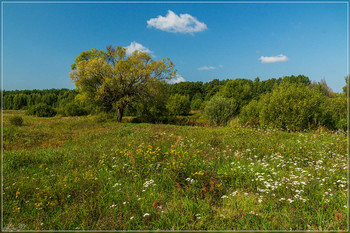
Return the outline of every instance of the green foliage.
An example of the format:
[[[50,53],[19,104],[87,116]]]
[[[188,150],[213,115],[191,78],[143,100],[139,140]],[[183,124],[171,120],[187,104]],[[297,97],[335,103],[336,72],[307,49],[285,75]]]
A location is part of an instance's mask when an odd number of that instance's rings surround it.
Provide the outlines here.
[[[236,102],[232,99],[230,99],[218,96],[214,96],[206,105],[204,110],[204,114],[211,124],[224,125],[225,125],[236,115],[238,110],[238,106]]]
[[[219,95],[224,97],[227,98],[233,99],[237,104],[237,109],[236,113],[238,114],[239,113],[241,108],[250,102],[251,99],[253,99],[254,93],[253,81],[245,79],[235,79],[227,82],[225,86],[221,89],[220,90]]]
[[[249,104],[243,107],[241,111],[239,116],[239,120],[241,124],[257,125],[259,122],[259,115],[262,107],[261,106],[259,102],[255,100],[252,100]]]
[[[229,80],[230,79],[224,80],[215,79],[211,81],[206,83],[203,85],[204,95],[204,99],[205,101],[209,101],[212,97],[218,93],[220,89],[221,88],[226,85],[226,84]]]
[[[13,109],[17,110],[22,108],[26,106],[27,106],[27,95],[20,93],[22,94],[15,95],[13,99]]]
[[[108,119],[108,114],[104,112],[102,112],[96,115],[91,116],[92,120],[97,123],[102,123],[107,121]]]
[[[347,120],[348,119],[344,118],[340,120],[339,120],[337,124],[337,128],[343,130],[343,131],[347,131],[348,127]]]
[[[346,85],[341,89],[343,89],[343,93],[347,94],[349,86],[349,82],[350,76],[349,75],[345,77],[345,79]]]
[[[200,93],[198,93],[194,95],[191,101],[191,109],[194,110],[198,110],[200,109],[203,102],[203,100]]]
[[[134,115],[138,118],[137,120],[141,122],[148,122],[152,123],[163,122],[168,118],[169,112],[166,106],[168,99],[168,93],[166,84],[162,82],[154,82],[150,87],[149,92],[153,93],[145,98],[141,99],[130,105],[134,111]]]
[[[34,115],[40,117],[52,117],[56,115],[57,113],[55,109],[54,109],[50,106],[44,103],[43,103],[32,106],[26,112],[27,115]]]
[[[102,123],[107,122],[108,119],[110,119],[110,115],[108,113],[104,112],[101,112],[95,115],[90,116],[90,119],[94,122],[98,123]]]
[[[281,83],[288,83],[299,84],[307,86],[310,84],[311,84],[311,82],[309,78],[303,75],[299,75],[297,76],[291,75],[293,76],[286,76],[282,78],[280,78],[276,81],[280,84]]]
[[[254,81],[254,93],[253,95],[255,100],[259,100],[261,96],[267,93],[273,92],[272,91],[276,84],[277,86],[277,80],[273,78],[271,79],[260,81],[261,80],[257,77]]]
[[[22,126],[23,124],[23,118],[20,116],[13,116],[9,118],[9,121],[11,125],[18,126]]]
[[[321,82],[312,82],[309,87],[319,92],[324,96],[329,97],[335,97],[336,94],[332,91],[330,87],[329,87],[324,79],[322,79]]]
[[[194,110],[198,110],[200,109],[203,102],[203,100],[198,98],[197,99],[193,99],[191,102],[191,109]]]
[[[166,107],[172,115],[188,115],[190,111],[190,103],[189,98],[188,96],[184,96],[177,94],[176,95],[170,96],[167,103]]]
[[[27,90],[3,91],[3,101],[4,109],[27,109],[28,107],[42,103],[45,103],[53,107],[61,107],[68,103],[72,101],[77,94],[75,90],[61,89],[50,89],[46,90]]]
[[[67,103],[69,104],[65,105],[64,110],[64,115],[67,116],[79,116],[86,115],[87,113],[87,111],[76,103],[72,102],[73,103]]]
[[[260,125],[271,125],[278,128],[294,130],[303,130],[317,125],[318,117],[321,115],[320,110],[320,106],[322,99],[320,93],[313,90],[306,86],[301,84],[285,82],[274,89],[272,93],[267,94],[260,99],[262,108],[260,114]]]
[[[203,90],[203,82],[193,82],[187,81],[185,82],[181,82],[169,85],[169,94],[172,95],[178,94],[186,96],[189,96],[190,101],[191,101],[195,98],[202,98]]]
[[[121,122],[124,113],[124,109],[131,103],[143,98],[148,97],[153,94],[149,92],[151,84],[157,81],[170,79],[176,75],[174,65],[169,59],[153,60],[149,54],[140,51],[136,51],[128,57],[126,54],[126,48],[120,46],[116,47],[109,46],[106,51],[94,49],[87,51],[83,51],[75,60],[70,73],[70,77],[74,82],[79,94],[78,98],[83,102],[89,102],[96,103],[102,106],[108,111],[113,109],[117,109],[117,121]]]
[[[337,126],[340,126],[339,121],[347,118],[347,98],[345,94],[337,94],[335,97],[331,98],[324,98],[324,100],[321,104],[320,106],[321,110],[320,109],[321,113],[319,119],[319,124],[328,127],[329,129],[333,129],[340,128]]]

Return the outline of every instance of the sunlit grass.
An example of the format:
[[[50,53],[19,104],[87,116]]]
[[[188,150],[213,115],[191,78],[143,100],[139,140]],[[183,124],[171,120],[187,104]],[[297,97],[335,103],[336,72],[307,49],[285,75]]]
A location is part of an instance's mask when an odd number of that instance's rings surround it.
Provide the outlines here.
[[[9,111],[4,114],[4,224],[6,229],[47,230],[51,229],[72,230],[78,229],[91,230],[103,229],[138,230],[283,230],[346,230],[347,208],[347,142],[345,133],[323,131],[291,133],[273,129],[255,129],[241,127],[235,123],[228,127],[194,127],[106,122],[99,124],[88,117],[44,118],[24,116],[22,112]],[[25,125],[16,127],[9,124],[8,119],[12,115],[22,115]]]

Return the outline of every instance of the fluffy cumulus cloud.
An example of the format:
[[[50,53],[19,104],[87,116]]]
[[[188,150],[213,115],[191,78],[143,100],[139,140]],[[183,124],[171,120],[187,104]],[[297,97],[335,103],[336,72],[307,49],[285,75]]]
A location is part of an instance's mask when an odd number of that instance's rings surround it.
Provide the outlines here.
[[[126,51],[127,55],[131,55],[135,50],[137,50],[151,54],[153,52],[146,47],[141,44],[134,41],[128,46],[124,48],[126,48]]]
[[[196,32],[200,32],[206,30],[207,28],[206,24],[197,20],[197,19],[189,14],[182,14],[178,15],[173,12],[174,11],[168,10],[167,16],[163,17],[164,16],[159,16],[156,18],[152,18],[147,21],[148,28],[149,27],[153,27],[157,29],[169,32],[176,33],[187,33],[192,34]]]
[[[210,66],[202,66],[204,67],[200,67],[197,69],[202,71],[203,70],[212,70],[216,69],[216,67]]]
[[[180,75],[178,75],[172,79],[168,81],[169,84],[173,84],[187,81]]]
[[[289,60],[288,57],[282,54],[279,55],[270,57],[261,56],[259,59],[261,62],[262,63],[270,63],[281,62],[285,62]]]

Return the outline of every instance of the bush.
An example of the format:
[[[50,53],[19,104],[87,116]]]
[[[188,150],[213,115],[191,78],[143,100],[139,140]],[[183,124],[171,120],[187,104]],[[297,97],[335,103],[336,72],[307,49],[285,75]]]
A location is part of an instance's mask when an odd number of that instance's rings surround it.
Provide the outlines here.
[[[200,109],[203,102],[202,99],[198,98],[197,99],[193,99],[191,102],[191,109],[194,110],[198,110]]]
[[[176,95],[170,96],[170,97],[167,103],[166,107],[172,115],[188,115],[190,111],[190,103],[189,98],[188,96],[184,96],[177,94]]]
[[[44,103],[43,103],[32,106],[26,112],[27,115],[34,115],[40,117],[52,117],[56,115],[57,114],[56,110],[55,110],[50,106]]]
[[[101,123],[105,122],[111,117],[107,114],[109,113],[102,112],[96,115],[91,116],[91,118],[94,122]]]
[[[339,124],[340,121],[347,118],[347,99],[346,95],[342,94],[339,94],[332,98],[326,97],[325,96],[325,100],[321,105],[321,114],[319,119],[319,123],[324,126],[325,126],[330,129],[338,129],[342,128],[341,124]]]
[[[239,119],[241,124],[245,124],[256,125],[259,123],[259,115],[261,108],[261,107],[258,101],[254,100],[252,100],[249,104],[243,107],[240,113],[240,119]]]
[[[337,128],[343,130],[343,131],[347,131],[347,119],[343,119],[339,120],[337,124]]]
[[[129,111],[130,116],[133,112],[136,117],[137,117],[137,121],[143,122],[156,123],[165,121],[169,115],[169,112],[166,106],[167,105],[168,97],[167,88],[164,83],[158,82],[154,82],[149,87],[149,91],[150,95],[139,100],[133,103],[127,107],[131,107],[135,112]]]
[[[64,108],[64,115],[67,116],[79,116],[86,115],[87,113],[84,109],[77,104],[75,103],[71,103],[67,104]]]
[[[224,125],[226,125],[228,122],[230,120],[236,115],[238,110],[238,106],[236,102],[234,100],[225,98],[224,97],[214,96],[206,105],[206,106],[204,110],[204,114],[211,124]]]
[[[262,107],[259,116],[260,125],[271,125],[278,128],[294,130],[302,130],[317,126],[319,116],[321,115],[321,110],[320,106],[323,100],[323,99],[320,93],[309,88],[309,87],[302,84],[294,83],[283,83],[275,88],[272,93],[266,94],[259,100]]]
[[[23,118],[19,116],[13,116],[12,118],[11,116],[9,120],[11,125],[18,126],[22,126],[23,124]]]
[[[220,89],[219,94],[220,96],[234,100],[237,106],[237,110],[236,112],[238,115],[242,107],[246,105],[253,99],[254,91],[254,84],[252,80],[244,79],[235,79],[233,80],[229,80],[224,87]]]

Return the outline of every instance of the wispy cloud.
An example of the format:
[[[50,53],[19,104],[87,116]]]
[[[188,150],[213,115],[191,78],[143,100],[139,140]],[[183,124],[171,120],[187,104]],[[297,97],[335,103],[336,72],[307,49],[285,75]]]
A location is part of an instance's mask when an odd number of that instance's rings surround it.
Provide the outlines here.
[[[177,76],[167,82],[170,84],[173,84],[187,81],[182,77],[182,76],[178,74]]]
[[[198,70],[212,70],[216,69],[216,67],[210,66],[202,66],[204,67],[199,67]]]
[[[164,17],[163,16],[159,16],[156,18],[152,18],[147,21],[148,28],[149,27],[153,27],[160,30],[168,32],[177,33],[187,33],[192,34],[196,32],[200,32],[206,30],[208,26],[204,23],[199,21],[194,17],[189,14],[182,14],[178,15],[173,12],[174,11],[168,10],[168,14]]]
[[[126,48],[126,51],[127,55],[131,55],[135,50],[137,50],[151,54],[154,53],[146,47],[141,44],[134,41],[128,46],[124,48]]]
[[[217,68],[222,68],[225,66],[221,65],[216,66],[218,67],[210,66],[206,66],[200,67],[197,69],[201,71],[206,70],[213,70]]]
[[[282,54],[275,56],[268,57],[262,56],[258,59],[262,62],[260,63],[267,63],[284,62],[289,61],[288,57]]]

